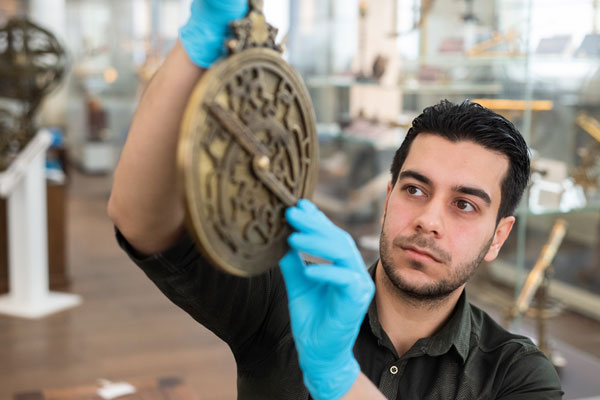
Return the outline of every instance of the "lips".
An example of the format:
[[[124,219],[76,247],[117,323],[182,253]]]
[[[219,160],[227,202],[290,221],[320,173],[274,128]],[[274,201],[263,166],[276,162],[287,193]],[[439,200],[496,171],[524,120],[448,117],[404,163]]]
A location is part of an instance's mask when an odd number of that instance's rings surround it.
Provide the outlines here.
[[[412,252],[416,254],[418,256],[427,257],[433,260],[434,261],[439,263],[440,261],[438,258],[428,251],[424,249],[414,246],[405,246],[407,247],[402,247],[403,250]]]

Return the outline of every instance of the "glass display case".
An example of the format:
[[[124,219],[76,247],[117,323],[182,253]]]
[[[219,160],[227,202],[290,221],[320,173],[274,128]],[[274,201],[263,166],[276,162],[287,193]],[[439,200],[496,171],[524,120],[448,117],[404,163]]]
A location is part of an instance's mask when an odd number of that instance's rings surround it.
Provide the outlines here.
[[[66,14],[66,39],[72,60],[72,72],[70,76],[67,109],[67,129],[72,159],[86,172],[103,173],[112,171],[123,143],[140,94],[165,55],[177,40],[177,29],[184,21],[189,12],[189,2],[181,0],[139,0],[112,2],[89,0],[67,0],[65,4]]]
[[[337,214],[341,222],[354,230],[368,257],[376,257],[379,226],[389,164],[411,121],[425,107],[445,98],[457,102],[470,98],[509,117],[522,132],[532,151],[534,172],[531,185],[518,211],[518,222],[498,261],[489,267],[494,277],[514,285],[516,295],[539,253],[556,218],[564,218],[570,225],[554,262],[553,290],[577,310],[600,319],[600,222],[598,186],[600,182],[600,20],[597,0],[496,0],[477,2],[470,0],[400,0],[362,1],[265,0],[265,13],[280,29],[280,39],[285,41],[287,58],[303,77],[314,101],[322,152],[321,184],[317,195],[323,207]],[[65,42],[70,51],[71,67],[66,106],[67,140],[73,159],[90,172],[111,172],[123,142],[141,91],[177,38],[177,30],[188,16],[190,0],[136,0],[117,2],[94,0],[65,0]],[[3,3],[10,13],[17,13],[26,2],[8,1]],[[273,9],[280,15],[269,16]]]
[[[117,1],[87,0],[61,0],[65,9],[66,45],[71,51],[72,69],[68,85],[67,126],[69,145],[74,160],[85,172],[100,173],[112,172],[128,131],[130,122],[140,96],[148,82],[178,38],[178,31],[188,18],[192,0],[139,0]],[[269,9],[274,18],[282,21],[282,13],[288,14],[288,2],[271,0]],[[286,23],[279,23],[286,33],[288,28]]]
[[[384,178],[393,151],[401,141],[411,119],[425,107],[445,98],[455,102],[471,99],[508,117],[524,135],[532,152],[533,172],[530,186],[517,213],[517,223],[498,260],[488,267],[492,279],[510,284],[516,297],[540,253],[556,220],[562,217],[568,224],[567,232],[554,260],[550,291],[573,309],[600,320],[600,62],[599,4],[593,1],[496,0],[483,2],[444,0],[355,1],[350,3],[331,0],[326,2],[296,2],[300,8],[290,42],[307,41],[322,31],[329,31],[328,40],[319,44],[325,50],[308,55],[306,46],[291,47],[290,61],[302,59],[298,66],[313,96],[323,147],[322,176],[340,184],[339,174],[346,174],[345,190],[337,190],[345,196],[372,195],[373,188],[385,189]],[[361,212],[348,201],[334,201],[326,195],[323,204],[334,208],[347,207],[340,221],[356,231],[364,250],[372,249],[371,257],[376,257],[380,212],[364,212],[377,208],[367,202]],[[352,224],[357,213],[370,220],[372,226]],[[356,165],[362,165],[363,177],[356,179]],[[354,32],[351,36],[341,34],[353,23]],[[380,205],[385,194],[383,189],[378,200]]]

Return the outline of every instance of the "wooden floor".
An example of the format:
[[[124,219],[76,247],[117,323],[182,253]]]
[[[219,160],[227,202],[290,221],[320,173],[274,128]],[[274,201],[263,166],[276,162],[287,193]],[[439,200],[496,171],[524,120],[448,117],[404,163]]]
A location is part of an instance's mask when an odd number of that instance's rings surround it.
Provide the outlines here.
[[[40,320],[25,320],[0,316],[0,399],[11,399],[14,393],[44,388],[91,384],[102,378],[112,380],[146,377],[180,376],[195,390],[201,399],[216,400],[236,398],[235,364],[229,349],[216,337],[167,300],[117,246],[112,227],[105,210],[110,188],[110,177],[85,177],[75,174],[70,185],[70,200],[68,206],[69,267],[72,280],[70,291],[83,296],[83,305]]]
[[[0,400],[11,399],[14,393],[39,390],[43,388],[88,385],[100,379],[119,380],[173,376],[181,377],[196,391],[200,399],[217,400],[236,398],[235,365],[228,348],[217,338],[168,301],[118,247],[114,239],[113,229],[105,210],[111,184],[110,177],[86,176],[75,173],[69,185],[68,220],[68,261],[70,274],[73,282],[69,290],[83,296],[83,304],[77,308],[38,320],[25,320],[0,316]],[[552,323],[551,330],[554,337],[591,356],[600,357],[600,324],[572,313],[568,313]],[[584,393],[600,394],[600,384],[598,391],[590,390]],[[593,376],[597,371],[585,371]],[[493,315],[494,310],[486,309]]]

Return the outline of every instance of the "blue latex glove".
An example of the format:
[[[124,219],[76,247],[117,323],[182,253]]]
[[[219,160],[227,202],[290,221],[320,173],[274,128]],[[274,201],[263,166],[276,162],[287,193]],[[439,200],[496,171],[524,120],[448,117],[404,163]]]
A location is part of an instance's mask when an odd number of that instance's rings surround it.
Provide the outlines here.
[[[229,33],[228,23],[235,19],[245,16],[248,10],[248,0],[193,0],[191,7],[191,16],[185,25],[180,29],[179,34],[180,40],[190,59],[197,65],[201,67],[207,68],[225,53],[225,40]]]
[[[374,294],[375,287],[352,237],[334,224],[310,201],[303,199],[296,205],[285,210],[288,223],[297,231],[288,238],[291,250],[279,261],[288,292],[291,325],[305,384],[313,397],[318,400],[338,399],[347,393],[359,375],[360,368],[353,354],[353,347],[362,321]],[[332,264],[305,265],[300,251],[329,260]]]

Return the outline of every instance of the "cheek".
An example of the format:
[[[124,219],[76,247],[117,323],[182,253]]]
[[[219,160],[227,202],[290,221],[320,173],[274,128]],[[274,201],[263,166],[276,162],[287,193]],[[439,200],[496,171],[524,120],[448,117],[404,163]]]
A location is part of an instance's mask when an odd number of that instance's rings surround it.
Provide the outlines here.
[[[399,201],[397,197],[392,196],[389,200],[387,209],[385,210],[384,223],[383,228],[388,236],[392,238],[399,234],[401,234],[410,228],[412,222],[417,214],[414,209],[404,202]]]
[[[466,223],[456,222],[453,225],[447,233],[448,242],[450,247],[449,250],[459,258],[472,258],[473,255],[479,254],[481,247],[484,243],[487,243],[493,232],[491,232],[487,226],[482,226],[481,224],[465,222]]]
[[[449,243],[453,252],[457,252],[459,251],[464,253],[466,248],[467,253],[470,247],[474,247],[474,241],[478,240],[477,231],[467,224],[467,226],[462,225],[451,228],[451,231],[447,231],[447,238],[449,239]]]

